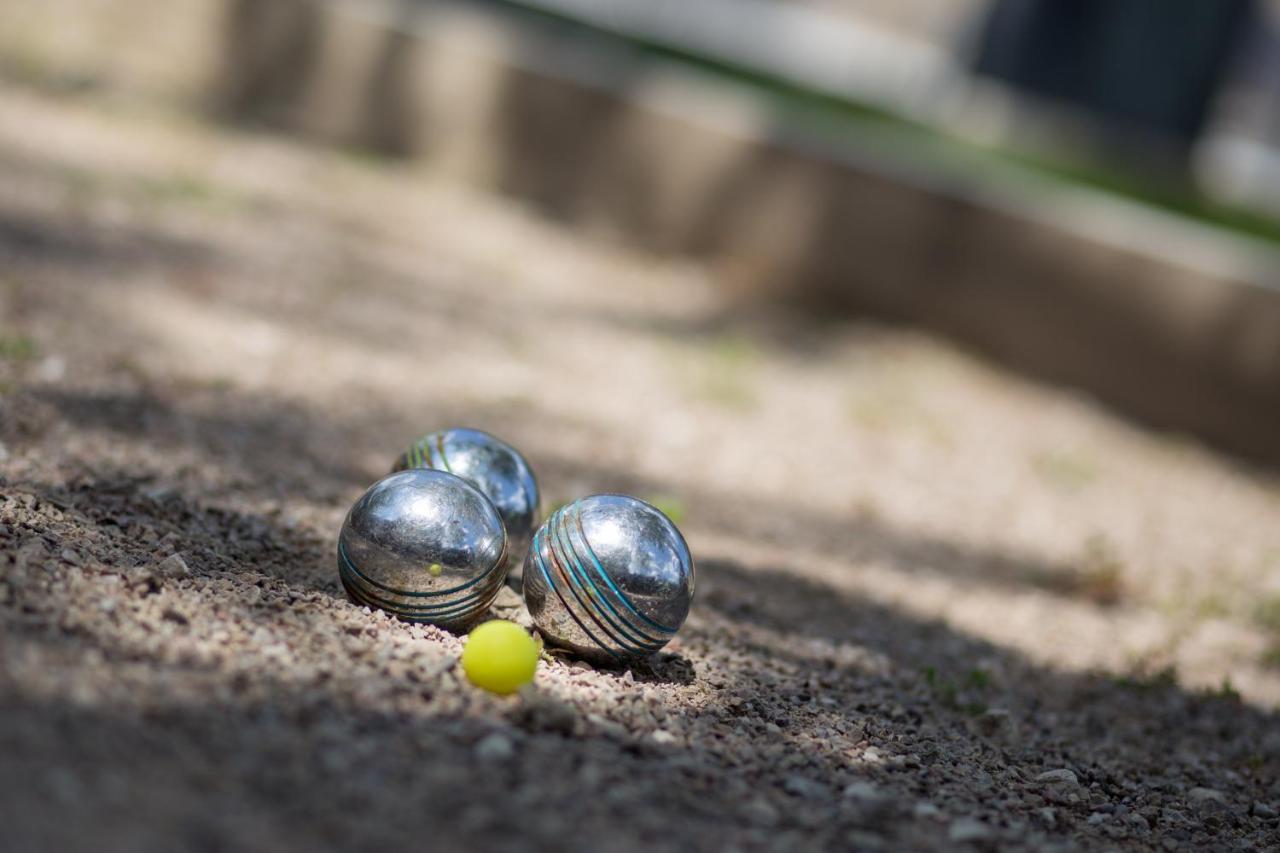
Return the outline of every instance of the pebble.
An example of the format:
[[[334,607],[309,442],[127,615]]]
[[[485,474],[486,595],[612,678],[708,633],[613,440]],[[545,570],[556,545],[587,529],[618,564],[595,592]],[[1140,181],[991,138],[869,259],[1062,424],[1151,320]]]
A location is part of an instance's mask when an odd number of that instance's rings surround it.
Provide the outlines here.
[[[852,830],[845,836],[846,840],[853,849],[860,850],[879,850],[886,849],[887,843],[885,839],[871,832],[864,830]]]
[[[821,797],[826,791],[825,786],[804,776],[792,775],[783,780],[783,789],[788,793],[801,798],[810,799]]]
[[[748,802],[745,808],[746,813],[751,822],[764,826],[773,826],[777,824],[780,818],[780,813],[775,807],[762,797],[758,797]]]
[[[847,798],[865,801],[876,801],[884,799],[885,795],[875,786],[870,783],[863,781],[859,781],[850,784],[845,787],[842,794]]]
[[[677,743],[678,739],[675,735],[668,731],[661,729],[657,729],[649,736],[653,742],[660,745],[673,745]]]
[[[993,830],[986,824],[973,818],[966,817],[957,819],[951,823],[948,832],[949,840],[956,843],[961,843],[981,841],[991,838]]]
[[[527,687],[519,691],[522,701],[513,714],[514,719],[531,730],[552,732],[568,735],[573,734],[577,726],[578,714],[573,706],[535,688]]]
[[[515,753],[515,746],[509,737],[501,733],[495,732],[484,737],[475,744],[474,751],[477,758],[486,761],[500,761],[512,758]]]
[[[1150,831],[1150,825],[1146,818],[1139,814],[1135,813],[1126,814],[1124,820],[1139,834],[1144,834]]]
[[[499,590],[491,606],[497,609],[512,609],[519,608],[522,604],[522,600],[519,594],[504,584]]]
[[[1072,770],[1065,768],[1060,768],[1042,772],[1036,777],[1036,781],[1043,784],[1057,785],[1078,786],[1078,781],[1076,775]]]
[[[1187,795],[1187,799],[1193,802],[1199,803],[1206,802],[1225,802],[1225,796],[1219,791],[1211,788],[1201,787],[1195,787],[1190,790]]]
[[[974,720],[974,728],[980,734],[989,738],[1001,737],[1010,734],[1013,728],[1011,714],[1005,709],[993,708],[984,712]]]
[[[1254,816],[1266,819],[1273,819],[1277,817],[1277,810],[1262,802],[1255,802],[1252,807],[1252,813]]]
[[[189,576],[190,572],[187,564],[180,554],[175,553],[167,557],[157,565],[157,571],[161,576],[173,578],[184,577]]]
[[[942,814],[941,810],[935,805],[929,802],[922,802],[915,804],[912,810],[913,816],[918,819],[930,819],[940,817]]]

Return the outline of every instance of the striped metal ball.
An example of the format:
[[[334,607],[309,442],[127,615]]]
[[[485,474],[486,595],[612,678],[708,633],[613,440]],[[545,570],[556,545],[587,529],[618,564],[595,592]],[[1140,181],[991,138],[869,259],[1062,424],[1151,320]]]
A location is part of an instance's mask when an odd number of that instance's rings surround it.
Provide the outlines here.
[[[658,651],[674,636],[689,612],[695,585],[694,563],[682,534],[662,512],[646,502],[624,495],[593,495],[559,508],[535,533],[524,564],[523,597],[535,624],[548,643],[565,648],[585,659],[608,665],[622,665]]]
[[[379,608],[405,621],[429,623],[456,630],[465,628],[484,614],[506,578],[507,539],[502,521],[492,503],[473,484],[446,472],[426,468],[390,474],[373,485],[356,501],[345,518],[338,540],[338,570],[343,587],[356,603]]]
[[[448,471],[470,482],[489,498],[501,516],[509,539],[510,570],[517,572],[539,519],[539,491],[533,472],[525,459],[514,447],[483,431],[463,428],[453,428],[430,433],[417,440],[397,461],[393,470],[428,468]]]

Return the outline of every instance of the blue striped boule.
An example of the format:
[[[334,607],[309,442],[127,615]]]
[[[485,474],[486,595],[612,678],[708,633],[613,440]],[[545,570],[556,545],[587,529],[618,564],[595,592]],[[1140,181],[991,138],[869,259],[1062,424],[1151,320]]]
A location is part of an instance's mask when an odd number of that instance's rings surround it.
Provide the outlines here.
[[[535,533],[524,564],[523,596],[537,629],[550,644],[564,648],[591,662],[619,666],[657,652],[672,638],[686,619],[694,592],[695,568],[686,543],[678,529],[661,511],[647,503],[626,495],[594,495],[561,507]]]

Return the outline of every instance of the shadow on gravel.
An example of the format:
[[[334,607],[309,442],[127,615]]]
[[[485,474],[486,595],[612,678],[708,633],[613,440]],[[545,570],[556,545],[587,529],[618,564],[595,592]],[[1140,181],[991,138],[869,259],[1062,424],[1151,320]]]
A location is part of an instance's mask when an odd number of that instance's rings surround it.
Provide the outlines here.
[[[1264,800],[1280,759],[1267,739],[1278,717],[1228,699],[1191,694],[1166,683],[1138,685],[1038,668],[1020,655],[780,570],[748,570],[728,560],[702,563],[709,591],[697,604],[703,615],[684,642],[714,660],[738,659],[736,668],[710,667],[712,702],[686,707],[675,694],[666,708],[705,736],[690,744],[665,746],[585,720],[548,727],[501,704],[491,717],[460,717],[427,705],[436,688],[367,669],[369,657],[337,662],[334,678],[294,682],[266,673],[241,674],[171,661],[151,645],[120,636],[59,631],[57,613],[34,619],[0,611],[0,623],[10,637],[66,649],[95,649],[108,665],[144,666],[153,694],[141,709],[10,693],[0,704],[0,746],[7,758],[0,773],[0,814],[16,808],[4,824],[32,849],[77,847],[105,819],[124,827],[133,849],[220,849],[254,843],[264,849],[313,849],[375,844],[405,847],[423,834],[467,846],[561,849],[565,839],[604,839],[621,826],[646,849],[689,849],[692,836],[741,842],[764,830],[773,841],[841,846],[858,831],[904,850],[939,846],[939,824],[910,808],[914,801],[942,802],[949,813],[979,815],[1002,837],[1027,843],[1072,839],[1097,808],[1129,809],[1139,792],[1159,791],[1162,806],[1150,829],[1189,843],[1213,843],[1262,826],[1234,805],[1186,820],[1185,792],[1209,780],[1231,779],[1230,802]],[[323,544],[273,518],[229,515],[195,499],[145,494],[142,480],[80,481],[31,489],[82,528],[103,530],[124,543],[145,532],[174,532],[198,554],[212,548],[218,559],[192,567],[204,574],[242,564],[299,586]],[[1031,828],[1011,818],[1020,797],[1044,797],[1037,773],[1064,766],[1077,774],[1082,800],[1047,800],[1056,817]],[[232,598],[219,604],[269,628],[281,608]],[[513,744],[513,754],[501,763],[477,759],[478,742],[496,731]],[[685,664],[663,656],[634,674],[682,684]],[[894,665],[870,668],[843,659],[840,648],[862,643]],[[342,635],[341,611],[309,612],[314,633]],[[163,687],[205,677],[205,699],[196,704]],[[69,821],[24,820],[50,802],[62,802]],[[1010,713],[1000,729],[984,730],[988,706]],[[742,642],[756,628],[771,631],[777,643]],[[1152,835],[1125,829],[1111,838],[1141,844]],[[869,781],[875,793],[850,798],[844,790]],[[1168,742],[1168,752],[1151,753],[1151,742]],[[58,606],[56,589],[43,602]]]
[[[843,516],[796,508],[779,502],[692,488],[681,488],[680,497],[689,508],[688,526],[728,535],[743,536],[750,540],[848,562],[884,563],[899,572],[946,575],[1006,588],[1033,588],[1068,596],[1087,595],[1077,582],[1073,566],[1032,555],[982,548],[901,530],[869,514],[852,510]],[[666,484],[541,448],[538,470],[570,482],[591,482],[593,490],[625,492],[640,495],[665,494],[669,488]]]
[[[1225,698],[1192,694],[1164,681],[1125,683],[1109,678],[1066,674],[1035,665],[1019,654],[782,570],[750,570],[730,560],[706,559],[697,618],[681,637],[688,659],[663,656],[632,672],[640,682],[711,687],[711,701],[687,706],[673,693],[666,708],[702,734],[695,744],[664,747],[583,724],[570,734],[424,710],[424,687],[338,663],[338,680],[306,684],[208,670],[208,706],[155,698],[145,714],[17,695],[0,705],[0,739],[12,769],[0,774],[10,806],[57,796],[65,776],[75,777],[77,812],[86,825],[110,811],[129,824],[138,846],[205,839],[211,844],[279,837],[282,845],[343,846],[357,841],[401,845],[447,821],[464,837],[553,846],[570,825],[540,822],[542,811],[573,811],[575,831],[597,839],[619,824],[647,838],[649,819],[706,827],[748,837],[765,793],[770,837],[845,844],[849,833],[866,832],[903,849],[937,846],[938,825],[908,809],[916,799],[943,802],[950,813],[978,815],[1011,838],[1069,839],[1098,808],[1130,809],[1151,795],[1160,803],[1149,829],[1195,844],[1259,830],[1238,804],[1265,800],[1280,757],[1274,735],[1278,716]],[[186,555],[193,574],[341,599],[327,536],[271,512],[253,512],[239,495],[284,495],[309,477],[319,483],[293,497],[335,510],[372,472],[333,463],[332,447],[359,448],[397,426],[368,411],[345,422],[297,404],[225,391],[152,390],[112,396],[46,389],[29,393],[77,430],[164,451],[149,464],[6,488],[51,504],[64,516],[57,526],[19,532],[53,557],[67,529],[108,540],[138,568],[156,563],[159,541]],[[876,557],[906,571],[926,555],[964,562],[981,578],[995,558],[941,542],[917,542],[904,534],[796,512],[782,514],[786,529],[759,525],[779,509],[711,494],[694,496],[695,505],[716,508],[696,523],[750,541],[787,542],[799,532],[849,559],[848,545],[869,538]],[[143,664],[152,680],[200,675],[199,664],[184,665],[124,633],[66,634],[57,629],[60,613],[3,616],[6,635],[63,648],[99,650],[110,666]],[[560,457],[534,459],[553,481],[587,477],[604,488],[646,489],[658,485]],[[1077,801],[1047,799],[1037,773],[1065,766],[1082,782]],[[309,614],[314,632],[340,634],[369,616],[344,606]],[[501,765],[476,760],[475,743],[497,727],[516,743],[514,757]],[[1206,815],[1195,814],[1185,792],[1204,784],[1227,786],[1230,805]],[[1056,809],[1054,820],[1036,828],[1010,823],[1025,796]],[[232,598],[219,604],[270,630],[280,608]],[[363,706],[371,684],[391,692],[396,713]],[[55,839],[71,828],[17,821],[30,838]],[[851,803],[842,791],[869,779],[881,794]],[[146,820],[113,799],[122,790],[149,803]],[[200,461],[183,472],[158,467],[177,450]],[[598,790],[633,787],[636,799],[591,801]],[[234,466],[237,485],[229,490],[215,475]],[[1150,836],[1126,829],[1114,838],[1139,843]],[[499,793],[521,805],[498,809]],[[58,594],[49,592],[43,606],[58,608]],[[458,791],[487,791],[479,801]]]
[[[173,265],[210,264],[219,256],[205,244],[164,235],[152,230],[133,230],[116,227],[109,229],[76,225],[72,217],[54,218],[42,216],[38,217],[10,210],[0,210],[0,262],[8,264],[49,264],[92,269],[96,271],[130,269],[165,264]]]
[[[154,447],[193,451],[236,478],[244,494],[302,497],[329,502],[345,500],[385,472],[350,463],[355,451],[397,446],[416,431],[400,414],[368,408],[344,421],[297,403],[231,391],[101,393],[47,388],[32,392],[35,399],[53,405],[59,415],[80,428],[146,441]],[[1013,588],[1033,588],[1069,596],[1088,597],[1071,566],[1028,555],[982,549],[896,529],[865,513],[834,516],[735,495],[686,490],[682,495],[693,509],[689,525],[844,561],[882,563],[897,571],[967,577],[981,583]],[[548,483],[591,483],[590,491],[622,491],[644,496],[665,493],[666,485],[541,448],[532,457],[549,495]],[[505,427],[517,429],[522,415],[506,406],[439,404],[433,411],[432,424],[463,423],[513,436]]]

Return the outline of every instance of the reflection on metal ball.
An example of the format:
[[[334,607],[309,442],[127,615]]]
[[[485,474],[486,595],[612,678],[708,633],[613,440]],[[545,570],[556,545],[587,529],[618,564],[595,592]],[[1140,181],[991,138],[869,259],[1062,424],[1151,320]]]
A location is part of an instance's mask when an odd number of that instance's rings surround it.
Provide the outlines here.
[[[511,569],[517,572],[538,522],[539,494],[535,477],[523,456],[512,446],[489,434],[478,430],[455,428],[431,433],[420,438],[397,460],[394,470],[429,468],[450,472],[470,482],[488,497],[502,517],[508,535]]]
[[[507,542],[502,521],[492,503],[473,484],[446,472],[426,468],[390,474],[370,487],[353,505],[343,524],[338,543],[338,567],[341,580],[350,597],[358,603],[382,609],[406,621],[425,622],[452,629],[463,629],[476,620],[489,606],[505,579]]]
[[[687,616],[694,591],[695,569],[687,544],[676,526],[658,509],[638,499],[621,495],[595,495],[578,500],[557,510],[535,534],[524,565],[524,600],[538,629],[549,643],[568,649],[587,660],[616,666],[654,653],[670,640]]]

